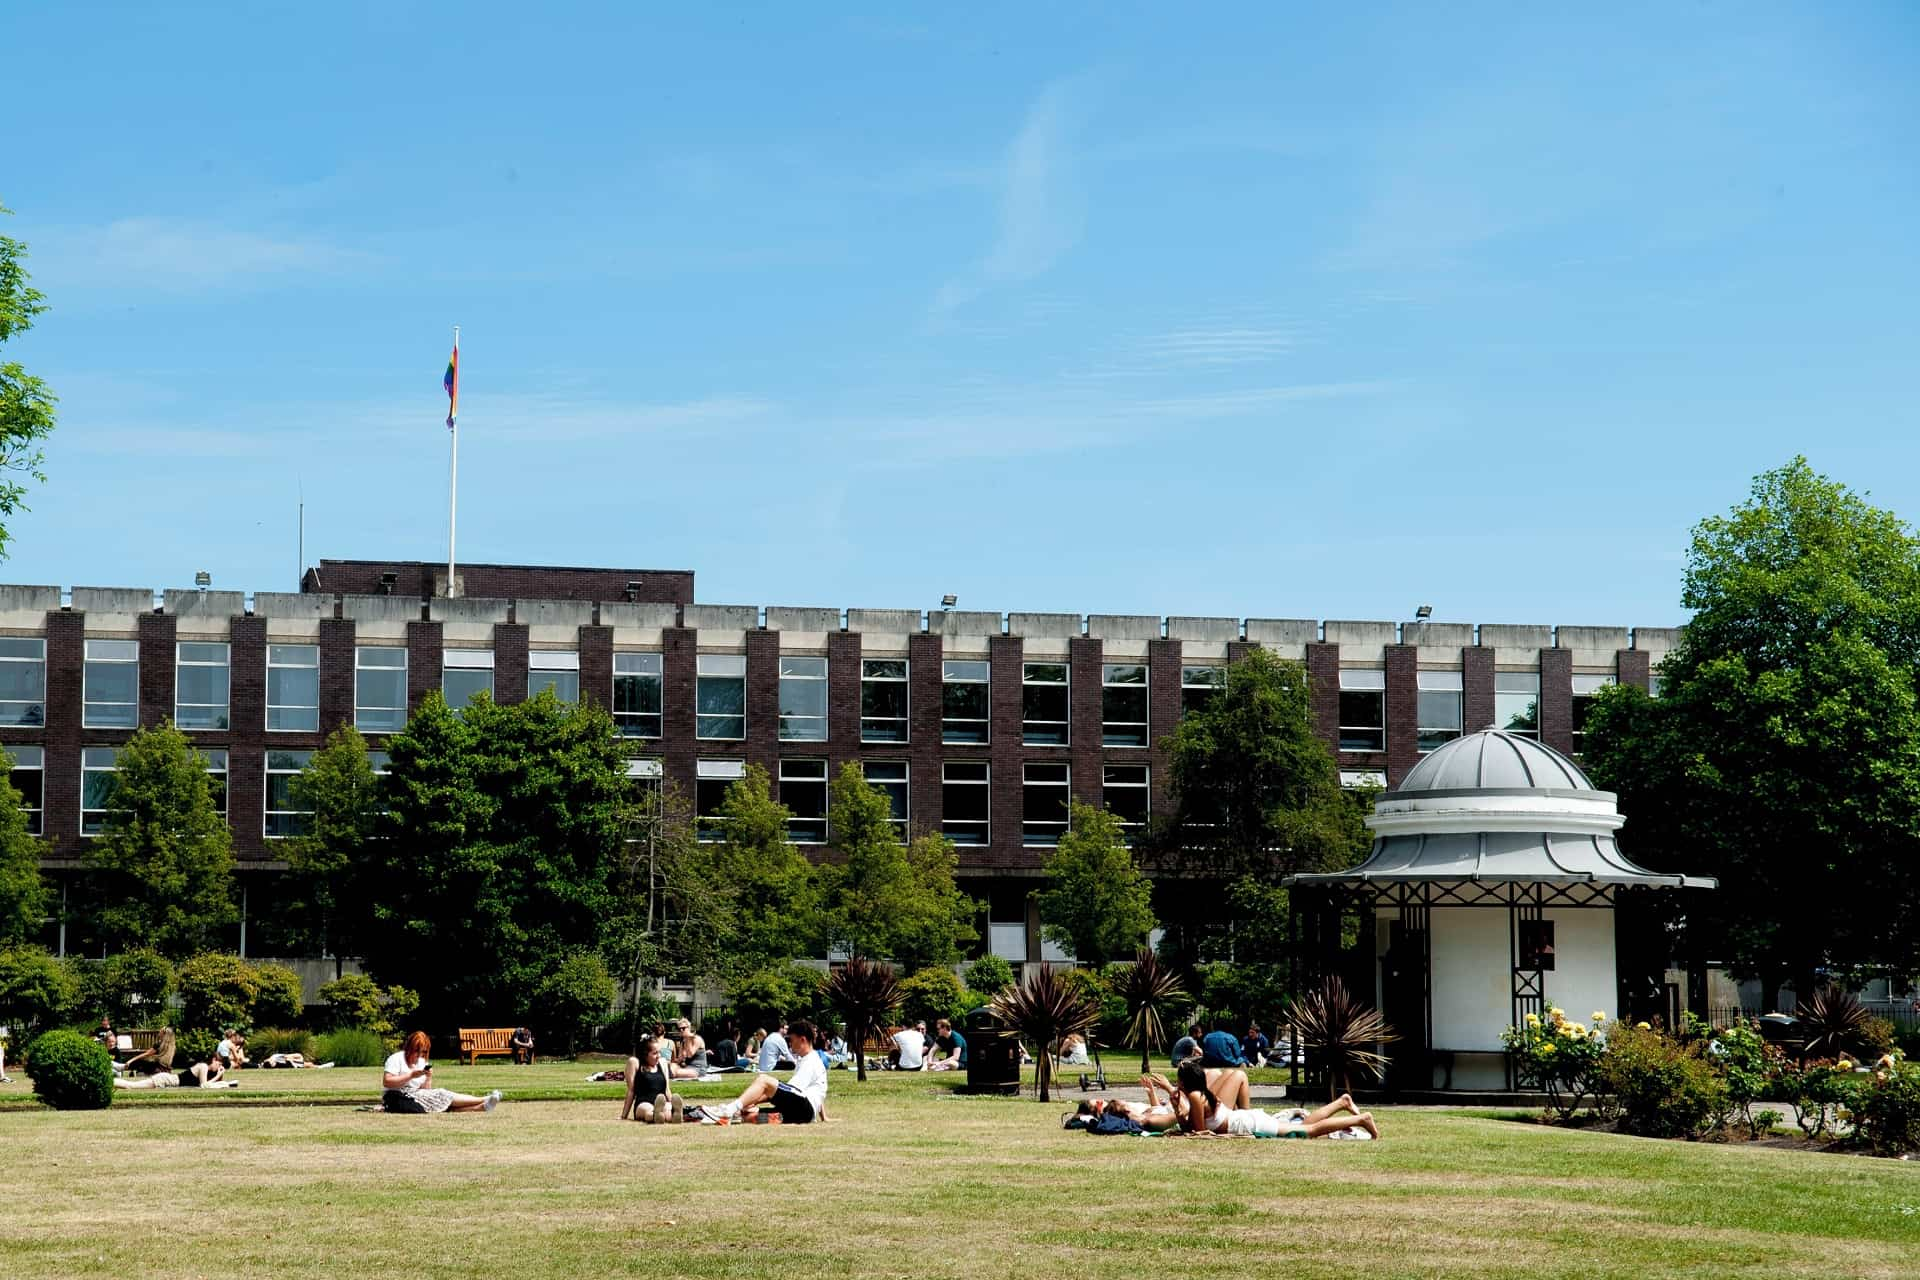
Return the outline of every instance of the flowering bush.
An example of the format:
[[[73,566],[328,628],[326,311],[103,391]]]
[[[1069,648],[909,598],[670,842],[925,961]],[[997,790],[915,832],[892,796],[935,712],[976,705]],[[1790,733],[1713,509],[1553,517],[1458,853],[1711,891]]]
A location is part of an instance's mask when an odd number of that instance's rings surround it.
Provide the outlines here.
[[[1699,1041],[1689,1046],[1648,1027],[1621,1025],[1611,1033],[1597,1073],[1596,1088],[1613,1093],[1620,1110],[1621,1130],[1647,1137],[1693,1137],[1707,1130],[1715,1117],[1726,1113],[1727,1085],[1703,1058]]]
[[[1899,1155],[1920,1150],[1920,1065],[1900,1061],[1894,1053],[1882,1057],[1871,1074],[1848,1081],[1843,1088],[1857,1140],[1880,1155]]]
[[[1708,1046],[1708,1061],[1724,1082],[1726,1101],[1731,1114],[1746,1122],[1750,1137],[1759,1137],[1761,1124],[1751,1111],[1751,1104],[1768,1093],[1784,1060],[1780,1050],[1767,1043],[1755,1028],[1745,1023],[1737,1022],[1732,1026],[1718,1033]]]
[[[1774,1076],[1771,1092],[1791,1102],[1798,1112],[1797,1123],[1808,1139],[1818,1139],[1836,1132],[1848,1091],[1854,1065],[1850,1060],[1843,1058],[1836,1061],[1816,1061],[1781,1066]]]
[[[1597,1070],[1606,1050],[1605,1013],[1594,1012],[1591,1026],[1567,1019],[1562,1008],[1550,1008],[1545,1018],[1529,1013],[1520,1027],[1503,1032],[1503,1042],[1514,1057],[1519,1079],[1537,1082],[1547,1095],[1549,1108],[1564,1122],[1570,1120],[1583,1104],[1597,1094]]]

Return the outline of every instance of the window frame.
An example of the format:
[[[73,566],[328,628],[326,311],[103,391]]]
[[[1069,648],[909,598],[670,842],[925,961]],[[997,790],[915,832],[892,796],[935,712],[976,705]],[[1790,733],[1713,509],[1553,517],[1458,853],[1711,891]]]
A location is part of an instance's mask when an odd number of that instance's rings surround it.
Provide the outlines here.
[[[1151,765],[1144,762],[1102,762],[1102,806],[1115,814],[1130,844],[1147,830],[1152,818]],[[1116,790],[1129,795],[1138,794],[1141,799],[1138,818],[1131,821],[1114,808],[1111,793]],[[1138,775],[1138,781],[1115,781],[1115,772]]]
[[[1069,826],[1072,791],[1071,763],[1067,762],[1037,761],[1023,761],[1022,768],[1021,842],[1024,847],[1056,847]],[[1029,793],[1034,787],[1059,788],[1060,815],[1058,819],[1036,819],[1029,816]],[[1035,780],[1035,770],[1058,771],[1058,780],[1049,777]],[[1047,829],[1036,834],[1035,827]]]
[[[266,646],[265,731],[271,733],[292,732],[317,733],[320,723],[320,646],[316,643],[293,642],[277,643],[270,642]],[[311,671],[313,675],[313,701],[311,707],[298,703],[277,703],[273,701],[275,670]],[[274,724],[275,712],[311,712],[312,723],[293,726]],[[297,650],[312,651],[312,663],[276,661],[276,653],[283,650]]]
[[[909,762],[902,760],[860,760],[859,765],[867,785],[886,794],[891,803],[895,797],[891,787],[899,787],[899,803],[891,820],[903,843],[907,840],[911,815],[911,770]],[[887,777],[876,781],[871,772],[876,767],[884,769],[897,769],[901,772],[898,779]]]
[[[83,691],[82,728],[135,729],[139,728],[140,661],[138,640],[103,638],[83,639]],[[94,669],[96,665],[118,667],[123,666],[132,667],[132,690],[130,702],[108,702],[96,700],[93,695]],[[94,718],[96,707],[128,707],[127,719],[98,720]],[[120,646],[131,653],[132,657],[112,656],[94,656],[95,646]]]
[[[87,808],[88,774],[93,773],[117,774],[121,748],[106,746],[82,746],[81,759],[79,828],[81,837],[96,838],[104,833],[107,816],[116,811],[111,804],[113,797],[110,792],[105,798],[109,801],[106,807]],[[103,766],[91,763],[89,758],[104,751],[113,763]],[[93,828],[89,829],[89,814],[99,815]]]
[[[1070,660],[1064,658],[1056,660],[1022,661],[1022,744],[1032,746],[1071,746],[1072,685]],[[1061,702],[1061,719],[1039,718],[1032,715],[1035,700],[1042,696],[1050,698],[1057,696]],[[1059,680],[1034,680],[1030,673],[1037,667],[1056,668],[1062,673]],[[1059,690],[1058,694],[1035,694],[1033,690]],[[1053,730],[1045,726],[1058,726],[1058,737],[1052,736]]]
[[[0,636],[0,669],[5,669],[8,663],[37,668],[37,680],[39,695],[37,699],[0,699],[0,724],[7,727],[44,728],[46,716],[46,642],[44,637],[22,636]],[[37,647],[38,657],[30,657],[5,651],[15,645]],[[17,707],[28,709],[16,718],[9,718],[4,712],[4,708]],[[0,681],[0,689],[5,689],[6,683]]]
[[[909,742],[911,702],[910,661],[907,657],[861,657],[860,662],[860,737],[862,742],[886,745],[900,745]],[[870,713],[869,694],[890,693],[893,686],[897,687],[900,704],[899,715],[876,716]],[[871,667],[893,667],[897,663],[899,675],[876,676],[868,674]]]
[[[291,781],[311,765],[314,748],[274,747],[263,753],[262,840],[279,840],[300,837],[310,833],[310,822],[314,811],[292,808]],[[276,779],[285,779],[287,807],[277,809],[273,807]],[[304,758],[297,768],[275,767],[275,756]],[[284,818],[287,829],[278,833],[273,830],[275,817]],[[304,823],[298,820],[304,817],[310,821]]]
[[[717,795],[716,808],[732,783],[745,777],[747,762],[739,758],[703,758],[695,760],[694,817],[697,842],[705,843],[721,843],[725,837],[720,818],[710,815],[702,808],[702,784],[718,784],[717,789],[708,792]]]
[[[1224,662],[1208,663],[1183,663],[1181,667],[1181,715],[1183,719],[1207,706],[1226,689],[1228,667]],[[1192,678],[1198,673],[1207,673],[1211,678],[1205,681],[1196,681]]]
[[[747,656],[743,653],[696,654],[695,687],[695,739],[705,741],[744,741],[747,735]],[[739,708],[737,712],[703,712],[701,708],[707,681],[732,683],[738,686]],[[708,733],[708,722],[729,721],[738,720],[738,733]],[[738,665],[738,672],[717,670],[710,673],[704,670],[710,663],[715,667]]]
[[[1590,711],[1592,699],[1600,690],[1617,685],[1617,675],[1597,673],[1576,673],[1571,676],[1570,739],[1572,754],[1576,756],[1582,755],[1586,733],[1585,722]]]
[[[362,733],[387,734],[404,730],[408,717],[409,656],[405,645],[356,645],[354,663],[354,727]],[[362,701],[362,676],[370,672],[389,673],[398,672],[399,702],[398,707]],[[375,653],[398,653],[400,660],[397,666],[367,663],[365,657]],[[371,713],[398,716],[396,723],[366,723],[365,718]]]
[[[21,811],[25,814],[28,834],[35,836],[44,836],[45,796],[45,747],[41,744],[5,744],[5,750],[12,761],[8,779],[22,797]],[[32,784],[32,797],[21,786],[22,780],[17,775],[27,773],[38,775]],[[32,753],[33,763],[23,762],[21,753]]]
[[[958,847],[977,848],[990,845],[992,833],[992,778],[991,762],[987,760],[951,759],[942,761],[942,834]],[[950,787],[968,789],[978,788],[984,799],[984,818],[977,820],[968,818],[956,819],[951,816],[954,807],[950,802]],[[978,770],[978,777],[954,777],[955,770],[966,772]]]
[[[442,653],[441,694],[449,709],[456,715],[461,715],[475,693],[486,692],[491,699],[495,691],[496,656],[493,649],[443,648]],[[456,702],[448,690],[448,676],[454,672],[462,673],[485,672],[485,688],[475,687]]]
[[[1385,751],[1388,731],[1386,705],[1385,668],[1342,668],[1339,673],[1337,743],[1338,751],[1374,753]],[[1362,724],[1359,716],[1349,715],[1361,697],[1372,699],[1378,710],[1378,724]]]
[[[778,740],[783,742],[824,743],[828,741],[829,726],[831,675],[828,658],[820,654],[784,653],[778,657],[776,700]],[[790,683],[799,694],[799,686],[819,686],[819,714],[789,712],[786,699]],[[805,728],[808,732],[790,733],[789,727]]]
[[[970,745],[988,745],[991,739],[992,689],[992,660],[988,658],[946,658],[942,657],[942,722],[941,739],[943,744]],[[977,687],[981,692],[983,715],[978,717],[950,715],[951,691],[957,688],[970,690]],[[956,666],[977,667],[984,669],[977,678],[971,675],[957,677],[951,673]],[[978,736],[967,736],[971,731],[963,727],[978,725]],[[964,726],[957,730],[952,726]]]
[[[218,778],[218,790],[214,797],[215,809],[225,821],[229,815],[230,791],[230,752],[227,747],[196,748],[197,753],[206,763],[205,771],[209,778],[209,793],[214,792],[214,779]]]
[[[232,682],[231,677],[231,643],[227,641],[175,640],[174,723],[181,730],[193,732],[223,732],[231,729]],[[182,700],[182,678],[189,669],[202,670],[217,669],[224,673],[225,698],[222,702],[188,703]],[[186,713],[188,708],[220,708],[212,723],[192,723]],[[190,649],[219,649],[223,653],[222,661],[216,662],[201,659],[189,660],[186,653]]]
[[[825,844],[828,839],[828,817],[830,798],[830,780],[828,762],[824,757],[783,757],[779,758],[776,782],[778,801],[789,809],[787,832],[788,842],[796,844]],[[788,784],[798,787],[818,787],[819,811],[817,815],[798,815],[788,801]],[[810,770],[818,770],[817,777]]]
[[[1417,671],[1416,676],[1416,745],[1420,754],[1425,754],[1463,735],[1465,729],[1463,671]],[[1451,726],[1428,724],[1429,705],[1428,696],[1452,695],[1452,712],[1455,724]]]
[[[535,649],[528,652],[528,677],[526,697],[531,700],[544,688],[551,688],[560,702],[574,704],[580,703],[580,656],[578,650],[551,650]],[[571,696],[567,694],[562,687],[571,676]]]
[[[1541,683],[1540,674],[1537,669],[1530,671],[1495,671],[1494,707],[1496,727],[1506,732],[1538,741],[1540,737],[1540,715]],[[1503,696],[1507,698],[1526,697],[1532,713],[1532,728],[1513,728],[1510,722],[1518,716],[1501,710]],[[1531,690],[1501,689],[1502,679],[1510,681],[1531,681]]]
[[[611,700],[610,705],[617,735],[623,738],[657,739],[663,736],[664,722],[664,656],[661,652],[617,651],[613,655]],[[654,691],[655,711],[622,710],[621,682],[624,677],[634,682],[630,687],[635,693],[629,700],[644,702],[638,695],[650,679]],[[623,660],[642,669],[622,670]],[[653,733],[645,732],[647,719],[652,719]],[[647,665],[651,666],[651,671],[643,669]]]
[[[1149,666],[1145,658],[1137,661],[1103,662],[1101,684],[1102,746],[1107,747],[1139,749],[1151,746],[1150,718],[1151,714],[1151,678]],[[1120,690],[1130,696],[1138,693],[1140,719],[1116,720],[1110,699],[1118,697],[1113,690]],[[1115,670],[1138,670],[1139,681],[1117,681],[1113,678]],[[1130,732],[1137,725],[1137,735]]]

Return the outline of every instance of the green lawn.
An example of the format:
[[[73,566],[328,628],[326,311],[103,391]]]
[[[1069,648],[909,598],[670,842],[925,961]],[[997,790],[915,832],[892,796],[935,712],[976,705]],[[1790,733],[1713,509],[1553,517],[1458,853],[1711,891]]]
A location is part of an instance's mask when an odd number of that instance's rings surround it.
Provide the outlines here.
[[[59,1114],[18,1108],[0,1115],[9,1192],[0,1202],[0,1269],[8,1276],[611,1276],[630,1272],[674,1276],[1174,1276],[1567,1276],[1913,1276],[1920,1267],[1920,1169],[1902,1162],[1567,1132],[1464,1113],[1382,1110],[1382,1143],[1089,1138],[1057,1127],[1067,1103],[954,1097],[928,1076],[832,1077],[834,1124],[817,1128],[619,1125],[617,1086],[584,1084],[585,1066],[448,1068],[439,1084],[475,1091],[501,1086],[510,1101],[492,1115],[394,1117],[299,1102],[374,1095],[373,1070],[248,1074],[246,1087],[209,1106],[189,1091],[120,1098],[109,1112]]]

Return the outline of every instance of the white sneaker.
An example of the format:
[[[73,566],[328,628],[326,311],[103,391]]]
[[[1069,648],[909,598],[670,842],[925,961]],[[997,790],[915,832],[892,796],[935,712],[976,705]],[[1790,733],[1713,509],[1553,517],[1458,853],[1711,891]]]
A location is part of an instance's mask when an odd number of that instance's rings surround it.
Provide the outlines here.
[[[670,1103],[671,1108],[670,1119],[672,1123],[684,1123],[686,1118],[686,1105],[684,1097],[677,1095],[672,1095]]]
[[[502,1099],[502,1092],[496,1089],[487,1094],[483,1100],[483,1110],[491,1112]]]

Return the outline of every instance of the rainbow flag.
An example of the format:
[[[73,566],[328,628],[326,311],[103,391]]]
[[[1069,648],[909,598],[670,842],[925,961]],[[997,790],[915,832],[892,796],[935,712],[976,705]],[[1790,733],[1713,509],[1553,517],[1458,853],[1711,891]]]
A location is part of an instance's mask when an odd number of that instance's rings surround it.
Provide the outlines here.
[[[446,422],[450,430],[455,427],[457,418],[458,380],[458,337],[456,332],[452,352],[443,379],[443,386],[449,398],[449,409]]]

